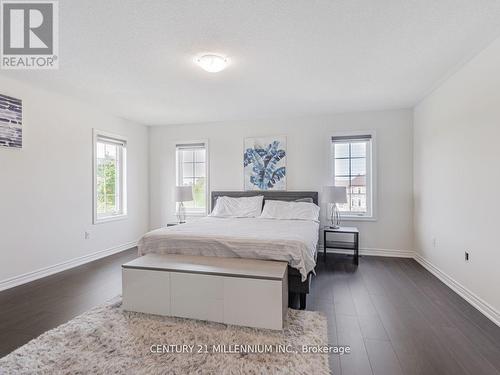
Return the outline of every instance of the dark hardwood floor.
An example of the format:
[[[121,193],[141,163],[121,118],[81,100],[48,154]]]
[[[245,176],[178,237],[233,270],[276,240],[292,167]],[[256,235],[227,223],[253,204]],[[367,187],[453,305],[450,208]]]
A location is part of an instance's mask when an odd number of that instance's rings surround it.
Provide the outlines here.
[[[410,374],[428,375],[463,374],[500,374],[500,328],[485,317],[464,300],[412,259],[371,257],[361,257],[359,267],[355,267],[347,256],[329,254],[326,264],[320,261],[307,308],[322,311],[328,316],[330,344],[351,345],[352,355],[330,356],[330,366],[334,374],[373,374],[377,375]]]
[[[448,374],[459,375],[500,374],[500,329],[413,260],[394,258],[360,257],[360,267],[355,267],[348,256],[329,254],[326,265],[321,256],[308,300],[308,309],[324,312],[328,319],[328,333],[330,344],[351,345],[352,354],[341,356],[330,356],[330,364],[333,374],[370,374],[383,375],[402,374],[443,375]],[[65,322],[91,308],[121,293],[121,274],[120,265],[136,257],[136,249],[131,250],[15,288],[0,293],[0,358],[40,334]]]
[[[121,293],[121,264],[137,257],[137,249],[131,249],[124,252],[83,265],[15,288],[0,292],[0,358],[44,332],[68,321],[74,317],[108,300]]]

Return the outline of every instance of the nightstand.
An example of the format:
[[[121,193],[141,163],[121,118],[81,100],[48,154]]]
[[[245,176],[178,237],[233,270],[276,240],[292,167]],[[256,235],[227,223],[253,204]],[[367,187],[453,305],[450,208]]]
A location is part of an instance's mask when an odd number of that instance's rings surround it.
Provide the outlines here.
[[[326,252],[327,248],[353,250],[354,254],[354,262],[357,266],[359,263],[359,230],[354,227],[341,227],[336,229],[326,226],[324,229],[324,258],[326,263]],[[327,240],[327,234],[343,234],[352,235],[354,241],[345,241]]]
[[[168,222],[166,225],[166,227],[176,226],[177,225],[183,224],[184,223],[174,222]]]

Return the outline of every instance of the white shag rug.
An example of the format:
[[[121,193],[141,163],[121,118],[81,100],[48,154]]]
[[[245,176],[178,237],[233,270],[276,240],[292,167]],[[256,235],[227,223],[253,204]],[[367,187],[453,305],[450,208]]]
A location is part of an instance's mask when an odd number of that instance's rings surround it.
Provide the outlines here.
[[[117,298],[102,306],[97,307],[56,328],[45,333],[0,360],[0,374],[307,374],[324,375],[329,374],[328,355],[305,353],[301,350],[303,345],[318,346],[327,345],[327,319],[318,312],[288,310],[287,324],[283,331],[262,330],[193,320],[127,312],[121,310],[121,299]],[[181,345],[175,349],[181,353],[166,353],[171,345]],[[195,345],[191,349],[182,345]],[[249,353],[252,349],[261,353]],[[278,353],[270,351],[283,351]]]

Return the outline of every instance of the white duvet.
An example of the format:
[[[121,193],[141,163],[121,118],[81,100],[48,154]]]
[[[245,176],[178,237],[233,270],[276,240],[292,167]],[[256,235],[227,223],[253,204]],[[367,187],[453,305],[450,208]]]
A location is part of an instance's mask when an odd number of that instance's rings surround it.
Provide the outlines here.
[[[282,220],[255,218],[227,218],[207,217],[198,221],[170,227],[158,229],[145,234],[138,243],[139,255],[144,255],[148,253],[198,255],[208,256],[235,257],[284,261],[301,273],[302,281],[306,280],[308,273],[314,269],[316,248],[318,240],[319,225],[316,221],[293,220]]]

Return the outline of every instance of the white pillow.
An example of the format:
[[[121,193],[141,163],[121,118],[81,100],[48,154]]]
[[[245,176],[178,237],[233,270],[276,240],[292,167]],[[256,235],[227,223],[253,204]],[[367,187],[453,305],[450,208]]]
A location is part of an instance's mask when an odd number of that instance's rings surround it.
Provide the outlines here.
[[[285,220],[300,220],[319,221],[319,215],[320,207],[313,203],[301,202],[292,202],[273,200],[266,200],[262,213],[260,218],[278,219]]]
[[[215,207],[209,216],[218,217],[235,217],[240,218],[253,217],[257,217],[262,213],[263,195],[258,196],[235,198],[224,196],[222,196],[217,199]]]

